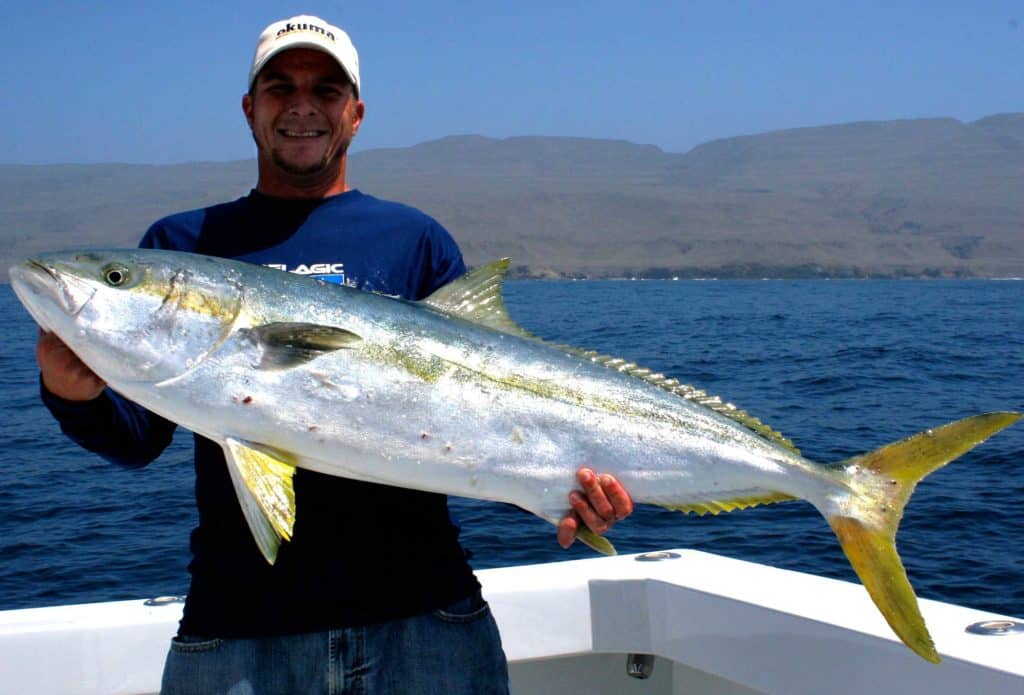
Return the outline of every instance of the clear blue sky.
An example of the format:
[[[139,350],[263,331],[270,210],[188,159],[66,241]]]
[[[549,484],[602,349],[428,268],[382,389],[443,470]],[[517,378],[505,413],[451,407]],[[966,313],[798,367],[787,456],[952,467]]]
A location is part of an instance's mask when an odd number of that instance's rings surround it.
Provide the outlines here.
[[[770,2],[485,1],[243,2],[71,2],[10,0],[4,3],[4,40],[0,49],[0,163],[221,161],[255,156],[239,105],[257,34],[271,21],[307,11],[348,29],[360,53],[367,115],[355,149],[408,145],[453,134],[514,135],[563,135],[623,139],[679,152],[716,138],[788,128],[856,121],[944,116],[968,121],[996,113],[1024,111],[1024,2]]]

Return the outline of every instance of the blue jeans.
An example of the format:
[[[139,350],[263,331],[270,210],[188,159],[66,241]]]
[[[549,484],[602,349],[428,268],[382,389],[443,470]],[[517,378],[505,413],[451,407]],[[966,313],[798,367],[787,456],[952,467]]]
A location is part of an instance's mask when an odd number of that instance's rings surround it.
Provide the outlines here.
[[[408,695],[479,695],[508,693],[507,666],[496,625],[487,604],[478,593],[437,611],[406,619],[360,627],[259,639],[235,639],[176,637],[172,642],[165,665],[161,690],[162,695],[277,695],[281,694]]]

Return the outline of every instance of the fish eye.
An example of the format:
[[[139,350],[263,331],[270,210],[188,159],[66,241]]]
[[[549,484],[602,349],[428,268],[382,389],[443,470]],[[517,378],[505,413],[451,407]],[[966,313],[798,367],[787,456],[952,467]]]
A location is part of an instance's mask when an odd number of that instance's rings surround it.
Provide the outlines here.
[[[129,279],[129,273],[127,269],[117,266],[112,266],[104,269],[103,274],[104,281],[109,285],[113,287],[118,287],[124,285]]]

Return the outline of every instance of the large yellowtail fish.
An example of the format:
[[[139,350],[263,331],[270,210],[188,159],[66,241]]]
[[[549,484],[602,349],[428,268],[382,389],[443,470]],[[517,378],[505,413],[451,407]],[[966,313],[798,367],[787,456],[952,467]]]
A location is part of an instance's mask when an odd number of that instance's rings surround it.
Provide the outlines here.
[[[751,416],[698,390],[622,360],[542,342],[513,324],[505,310],[499,285],[507,260],[482,267],[415,304],[239,262],[165,251],[115,250],[40,255],[11,269],[12,287],[41,327],[57,334],[116,392],[222,445],[239,499],[259,549],[273,563],[281,542],[289,540],[296,511],[291,481],[296,466],[340,476],[431,491],[513,503],[555,524],[565,512],[576,469],[583,464],[616,475],[635,501],[687,512],[712,513],[799,498],[813,504],[831,525],[858,576],[896,634],[924,659],[939,661],[893,541],[904,507],[919,480],[1022,417],[1012,412],[987,413],[941,426],[852,459],[822,466],[803,458],[789,441]],[[615,552],[606,540],[584,530],[580,539],[602,552]]]

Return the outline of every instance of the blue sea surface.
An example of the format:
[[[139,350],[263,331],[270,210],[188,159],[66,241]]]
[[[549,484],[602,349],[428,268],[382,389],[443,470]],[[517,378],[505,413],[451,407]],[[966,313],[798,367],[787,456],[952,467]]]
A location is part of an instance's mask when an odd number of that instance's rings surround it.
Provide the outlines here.
[[[523,326],[542,337],[620,356],[723,396],[790,437],[811,460],[834,462],[949,421],[989,410],[1024,410],[1024,281],[525,281],[508,283],[506,294],[511,313]],[[120,469],[68,442],[38,400],[38,375],[33,356],[37,329],[8,286],[0,286],[0,321],[8,327],[0,348],[0,391],[3,395],[0,445],[0,609],[111,600],[184,593],[187,589],[188,535],[195,522],[190,436],[182,431],[160,459],[143,470]],[[898,538],[901,555],[919,595],[1009,615],[1024,616],[1024,425],[1019,423],[925,480],[910,501]],[[793,502],[703,518],[644,506],[608,536],[621,553],[689,547],[780,567],[856,581],[829,527],[808,503]],[[477,569],[593,556],[580,544],[565,552],[556,545],[553,527],[506,505],[453,498],[451,505]]]

